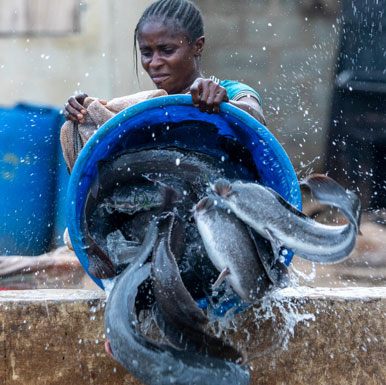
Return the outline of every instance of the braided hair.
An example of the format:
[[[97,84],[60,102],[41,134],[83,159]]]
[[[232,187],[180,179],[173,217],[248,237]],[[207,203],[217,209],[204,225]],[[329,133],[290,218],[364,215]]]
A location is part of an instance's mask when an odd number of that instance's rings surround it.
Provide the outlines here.
[[[143,13],[135,29],[134,36],[134,54],[136,71],[138,74],[137,41],[139,32],[144,23],[150,21],[155,20],[163,22],[163,23],[172,22],[176,29],[180,29],[187,37],[189,44],[192,44],[199,37],[204,35],[204,29],[202,16],[200,11],[191,1],[185,0],[158,0],[150,5]]]

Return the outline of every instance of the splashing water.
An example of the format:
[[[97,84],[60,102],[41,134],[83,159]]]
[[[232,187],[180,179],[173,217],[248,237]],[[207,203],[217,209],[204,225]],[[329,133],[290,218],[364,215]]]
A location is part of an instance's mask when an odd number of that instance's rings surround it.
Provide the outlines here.
[[[278,354],[288,349],[288,345],[290,340],[294,335],[296,325],[302,322],[315,321],[315,314],[303,311],[303,307],[300,301],[294,302],[292,299],[294,291],[299,295],[301,288],[297,287],[297,278],[291,274],[291,286],[287,288],[275,290],[261,299],[261,301],[253,305],[246,311],[236,314],[234,309],[230,309],[221,319],[213,315],[209,306],[208,311],[210,320],[209,329],[218,337],[228,341],[242,351],[246,353],[248,363],[258,358],[272,354]],[[312,280],[313,271],[308,278]],[[225,295],[229,296],[229,292]]]
[[[304,281],[311,282],[315,280],[316,274],[316,268],[314,263],[312,263],[312,268],[310,273],[308,274],[297,269],[295,267],[292,263],[290,267],[295,274],[291,276],[291,286],[298,286],[300,278],[304,280]]]

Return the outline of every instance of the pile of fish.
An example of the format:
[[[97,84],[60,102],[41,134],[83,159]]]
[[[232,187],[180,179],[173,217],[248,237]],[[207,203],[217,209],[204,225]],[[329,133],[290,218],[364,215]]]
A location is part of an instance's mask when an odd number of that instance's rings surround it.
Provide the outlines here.
[[[300,212],[273,190],[258,183],[240,181],[239,172],[232,164],[200,152],[169,147],[122,153],[98,163],[98,174],[92,185],[86,201],[83,231],[88,254],[90,274],[102,279],[114,278],[115,282],[108,299],[105,314],[105,328],[112,356],[132,374],[148,385],[185,384],[193,385],[250,384],[250,375],[246,366],[248,359],[234,347],[209,334],[204,328],[209,320],[196,301],[205,297],[210,304],[214,299],[213,292],[222,293],[231,290],[247,303],[255,303],[274,288],[288,286],[288,271],[280,251],[288,247],[300,257],[318,263],[336,263],[347,257],[353,249],[359,232],[360,202],[356,195],[344,189],[330,178],[317,174],[309,176],[303,182],[320,202],[337,207],[347,219],[348,224],[336,226],[318,223]],[[140,332],[138,316],[142,310],[149,310],[166,343],[158,343]]]

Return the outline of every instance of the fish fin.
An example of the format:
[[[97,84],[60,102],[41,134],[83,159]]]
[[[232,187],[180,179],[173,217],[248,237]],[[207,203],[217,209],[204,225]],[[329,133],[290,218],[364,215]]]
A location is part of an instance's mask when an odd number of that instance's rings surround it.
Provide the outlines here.
[[[230,273],[229,267],[222,270],[222,271],[219,275],[217,279],[213,284],[212,286],[212,290],[216,290],[222,283],[225,279]]]
[[[290,281],[288,267],[283,263],[279,260],[277,260],[277,261],[272,268],[270,273],[271,277],[275,280],[275,284],[277,284],[280,288],[284,288],[288,286]]]
[[[284,199],[281,195],[271,188],[266,186],[265,185],[265,189],[269,190],[274,197],[275,195],[275,197],[281,205],[289,211],[301,218],[308,219],[309,219],[309,217],[300,211],[293,205]]]
[[[280,261],[279,249],[274,246],[271,241],[264,238],[258,234],[248,227],[248,230],[253,241],[259,258],[269,279],[272,284],[281,288],[288,286],[289,281],[288,270],[286,266],[282,263]]]
[[[232,187],[231,183],[228,180],[224,179],[219,179],[217,180],[216,180],[214,185],[211,185],[212,190],[218,195],[221,196],[227,196],[231,193]]]
[[[333,179],[325,175],[319,174],[312,174],[305,178],[301,183],[301,185],[305,185],[309,187],[314,197],[320,202],[338,208],[350,223],[355,227],[356,233],[359,233],[359,229],[361,213],[361,202],[357,195],[353,192],[345,189]]]
[[[181,219],[176,215],[174,221],[173,225],[171,229],[169,237],[170,247],[171,251],[175,257],[176,260],[179,260],[182,256],[183,252],[185,248],[185,230],[184,225]]]
[[[156,182],[159,186],[160,191],[162,198],[162,202],[160,206],[160,212],[173,211],[173,209],[177,200],[178,196],[177,191],[170,186],[167,185],[160,182]]]
[[[267,236],[266,239],[270,240],[274,248],[280,249],[283,245],[281,241],[273,235],[273,234],[268,228],[264,228],[264,230]]]
[[[87,254],[88,254],[89,265],[88,269],[90,274],[95,277],[101,279],[112,278],[116,275],[114,266],[113,264],[107,255],[97,244],[93,238],[89,235],[88,237],[90,244]]]

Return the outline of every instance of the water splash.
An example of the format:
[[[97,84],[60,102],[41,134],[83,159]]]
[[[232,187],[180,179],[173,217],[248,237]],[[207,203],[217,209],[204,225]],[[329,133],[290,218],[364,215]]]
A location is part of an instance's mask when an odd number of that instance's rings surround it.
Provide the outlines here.
[[[272,354],[278,354],[288,349],[289,341],[294,335],[295,327],[300,323],[306,323],[310,321],[315,321],[315,314],[304,311],[302,304],[298,301],[294,302],[291,294],[294,290],[298,293],[300,289],[295,286],[289,288],[274,290],[271,294],[266,296],[259,302],[253,305],[246,311],[236,314],[234,309],[230,309],[223,318],[213,317],[208,307],[208,311],[211,320],[209,326],[210,331],[218,337],[228,341],[246,354],[246,358],[248,363],[258,358]]]
[[[302,279],[305,281],[309,282],[313,282],[315,280],[316,276],[316,268],[314,263],[312,263],[312,265],[311,272],[308,274],[303,271],[298,270],[292,263],[290,267],[292,269],[291,270],[294,274],[295,275],[291,275],[292,286],[296,286],[299,284],[299,280]]]

